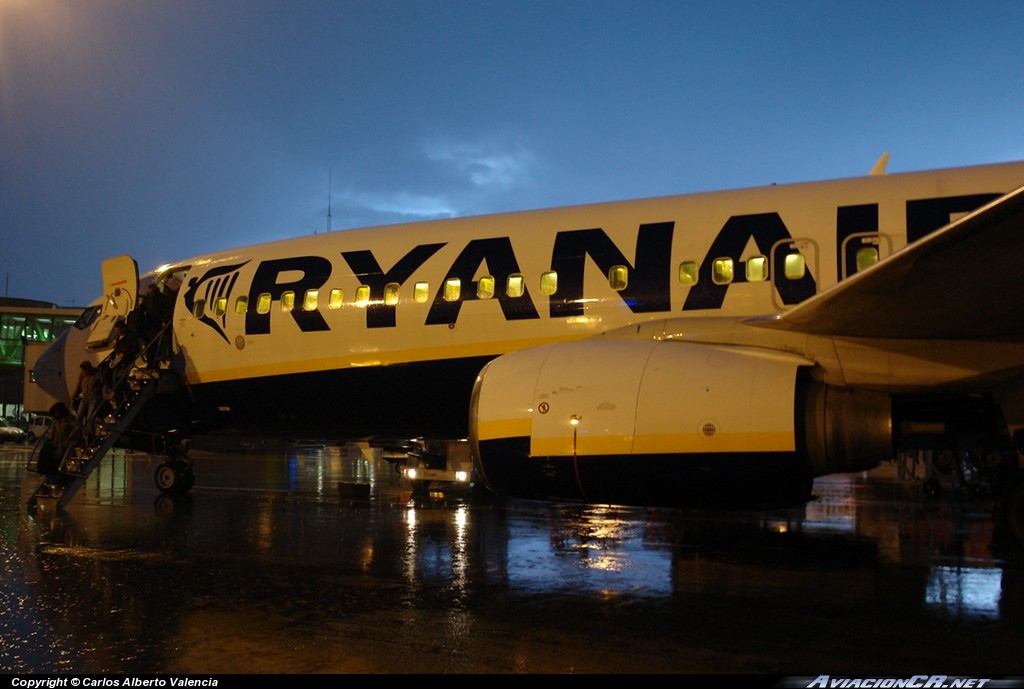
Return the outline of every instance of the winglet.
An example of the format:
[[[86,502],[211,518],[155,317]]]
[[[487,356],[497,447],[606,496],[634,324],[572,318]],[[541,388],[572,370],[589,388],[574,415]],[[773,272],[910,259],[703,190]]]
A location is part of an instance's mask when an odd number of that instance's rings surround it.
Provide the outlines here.
[[[869,173],[870,176],[880,176],[885,174],[886,169],[890,154],[888,152],[884,152],[872,168]]]

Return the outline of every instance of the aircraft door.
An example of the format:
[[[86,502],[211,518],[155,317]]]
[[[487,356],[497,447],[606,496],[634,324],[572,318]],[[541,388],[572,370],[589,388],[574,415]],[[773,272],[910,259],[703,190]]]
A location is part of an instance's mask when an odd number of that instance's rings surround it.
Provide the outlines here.
[[[882,260],[892,252],[891,241],[888,236],[875,232],[862,232],[849,235],[843,241],[841,247],[841,254],[842,258],[840,279],[844,279]]]
[[[110,345],[114,324],[121,319],[126,319],[137,303],[139,279],[137,262],[130,256],[124,255],[105,260],[102,265],[102,271],[104,290],[104,301],[99,315],[94,324],[87,343],[89,349],[101,349]]]

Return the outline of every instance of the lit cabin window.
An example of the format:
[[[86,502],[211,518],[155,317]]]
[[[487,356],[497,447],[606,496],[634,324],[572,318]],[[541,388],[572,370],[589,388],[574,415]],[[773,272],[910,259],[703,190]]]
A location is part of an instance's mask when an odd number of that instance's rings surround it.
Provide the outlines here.
[[[399,302],[399,290],[400,286],[399,283],[393,282],[385,284],[384,291],[384,304],[390,306],[396,306]]]
[[[495,279],[491,276],[483,276],[477,283],[477,292],[476,294],[478,299],[489,299],[493,297],[495,293]]]
[[[256,310],[258,314],[266,314],[270,312],[271,305],[272,301],[270,293],[261,293],[258,297]]]
[[[288,290],[283,292],[280,299],[281,309],[282,311],[289,312],[293,310],[295,306],[295,295],[294,291]]]
[[[678,272],[678,279],[681,285],[686,286],[692,286],[698,284],[698,266],[696,262],[692,261],[687,261],[680,264]]]
[[[557,290],[557,273],[552,271],[542,273],[539,288],[541,294],[548,296],[555,294]]]
[[[367,285],[359,285],[356,290],[355,297],[355,304],[359,307],[366,307],[370,300],[370,287]]]
[[[414,303],[426,303],[429,298],[429,284],[426,282],[417,282],[414,286]]]
[[[628,285],[628,271],[626,267],[627,266],[617,265],[611,268],[608,273],[608,279],[610,287],[616,291],[623,291]]]
[[[234,311],[236,315],[244,315],[247,311],[248,304],[248,300],[247,296],[242,295],[244,296],[240,296],[236,299]]]
[[[713,260],[712,277],[714,283],[720,285],[728,284],[732,282],[734,278],[734,263],[732,258],[720,258]]]
[[[879,252],[877,247],[873,246],[863,247],[856,252],[856,269],[858,272],[878,262],[879,260]]]
[[[192,313],[194,317],[199,318],[203,316],[205,309],[205,300],[199,299],[194,302]]]
[[[746,262],[745,274],[747,282],[758,282],[768,280],[768,264],[767,257],[763,256],[755,256],[750,258]]]
[[[340,288],[335,288],[330,291],[329,295],[328,308],[334,310],[340,309],[343,304],[343,292]]]
[[[302,311],[311,311],[316,310],[318,306],[319,292],[317,289],[310,289],[305,292],[302,305]]]
[[[444,284],[443,299],[447,302],[453,302],[459,300],[461,293],[461,280],[458,278],[447,278]]]
[[[213,310],[213,314],[216,318],[224,315],[226,311],[227,307],[227,297],[221,297],[214,300]]]
[[[515,298],[522,297],[525,293],[525,284],[523,276],[520,274],[513,274],[508,277],[506,289],[507,296]]]
[[[794,280],[800,279],[805,275],[806,269],[806,263],[802,254],[798,253],[792,253],[785,256],[784,263],[784,274],[787,279]]]

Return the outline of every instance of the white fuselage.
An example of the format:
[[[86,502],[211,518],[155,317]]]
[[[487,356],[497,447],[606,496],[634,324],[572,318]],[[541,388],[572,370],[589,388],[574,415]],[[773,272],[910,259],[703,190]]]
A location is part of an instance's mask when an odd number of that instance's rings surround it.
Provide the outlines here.
[[[920,235],[981,204],[973,199],[944,210],[943,201],[952,197],[999,196],[1024,182],[1023,163],[688,195],[335,232],[285,240],[198,257],[178,265],[189,268],[178,297],[174,321],[176,341],[185,355],[187,378],[192,385],[245,378],[496,355],[544,343],[590,336],[629,324],[668,317],[752,315],[775,312],[828,287],[844,277],[843,235],[868,235],[882,258],[906,244],[909,230]],[[806,274],[796,281],[784,275],[781,255],[795,245],[805,260]],[[727,284],[713,275],[716,259],[732,259],[733,280]],[[746,263],[756,257],[766,265],[767,280],[747,280]],[[609,271],[623,267],[625,290],[610,286]],[[679,275],[696,264],[697,284],[686,284]],[[292,292],[293,306],[283,306],[283,293]],[[522,291],[509,297],[510,282]]]

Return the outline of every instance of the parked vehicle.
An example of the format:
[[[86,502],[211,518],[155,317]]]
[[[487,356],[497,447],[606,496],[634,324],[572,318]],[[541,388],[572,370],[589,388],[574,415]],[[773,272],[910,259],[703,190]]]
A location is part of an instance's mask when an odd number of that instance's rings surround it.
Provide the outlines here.
[[[26,431],[29,442],[35,442],[46,433],[53,421],[52,417],[45,415],[36,415],[29,423]]]
[[[6,419],[0,418],[0,443],[17,443],[24,444],[27,440],[28,436],[26,432],[14,425]]]

